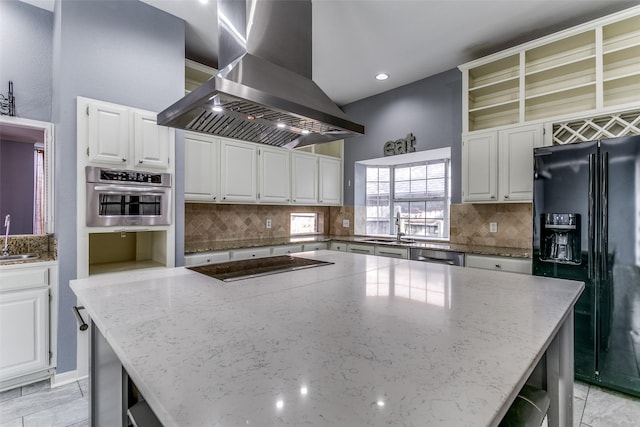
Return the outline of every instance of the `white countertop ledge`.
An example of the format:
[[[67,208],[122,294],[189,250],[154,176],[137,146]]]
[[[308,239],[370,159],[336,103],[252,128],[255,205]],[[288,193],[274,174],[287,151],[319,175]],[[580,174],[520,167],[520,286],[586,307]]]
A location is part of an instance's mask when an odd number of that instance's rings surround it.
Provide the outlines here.
[[[353,426],[400,425],[441,426],[492,426],[528,376],[576,302],[584,286],[579,282],[331,251],[302,252],[298,256],[335,262],[326,266],[225,283],[183,268],[157,269],[99,275],[72,281],[71,287],[121,361],[126,370],[164,426],[330,425]]]

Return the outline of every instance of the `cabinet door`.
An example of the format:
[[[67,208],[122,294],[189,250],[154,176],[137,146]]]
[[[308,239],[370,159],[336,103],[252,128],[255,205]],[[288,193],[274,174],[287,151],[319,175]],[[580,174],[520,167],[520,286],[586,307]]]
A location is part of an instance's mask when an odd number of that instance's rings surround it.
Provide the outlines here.
[[[260,188],[258,198],[260,202],[270,202],[285,203],[289,202],[291,192],[290,151],[282,149],[278,150],[274,149],[261,148],[259,151],[259,182]]]
[[[292,190],[292,202],[298,204],[317,204],[318,198],[318,161],[316,156],[300,153],[292,153],[292,167],[293,171]]]
[[[500,194],[500,201],[531,201],[533,197],[533,148],[543,146],[543,125],[539,124],[501,131],[499,136]]]
[[[463,138],[462,163],[462,198],[464,202],[487,201],[497,201],[497,132],[488,133],[470,136]]]
[[[14,377],[31,373],[48,367],[49,339],[48,321],[49,315],[49,288],[42,288],[33,290],[0,294],[0,377],[4,380]]]
[[[219,139],[204,136],[185,134],[185,201],[217,201],[219,194],[218,190],[219,158],[219,149],[220,143]]]
[[[88,103],[88,131],[89,161],[93,162],[124,165],[129,161],[129,142],[130,138],[129,129],[129,109],[119,106],[105,103],[95,102]]]
[[[147,113],[135,112],[133,114],[134,139],[135,155],[135,166],[142,168],[167,169],[169,166],[169,148],[170,134],[173,130],[164,126],[158,126],[156,120],[156,115]]]
[[[321,158],[319,160],[319,202],[323,204],[338,205],[342,205],[342,187],[343,183],[342,174],[342,163],[339,159]]]
[[[255,202],[257,193],[257,151],[255,145],[222,140],[221,145],[221,193],[222,201],[227,202],[237,201],[244,202]]]

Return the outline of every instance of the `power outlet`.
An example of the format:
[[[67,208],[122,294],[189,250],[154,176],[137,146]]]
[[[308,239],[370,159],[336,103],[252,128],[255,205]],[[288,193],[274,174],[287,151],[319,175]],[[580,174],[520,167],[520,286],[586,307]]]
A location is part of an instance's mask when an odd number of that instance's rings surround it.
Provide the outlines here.
[[[271,219],[267,219],[266,222],[266,228],[269,229],[271,228],[272,224],[272,223]]]
[[[497,223],[495,222],[490,222],[489,227],[489,231],[492,233],[496,233],[497,231]]]
[[[349,228],[350,224],[350,223],[349,219],[343,219],[342,224],[343,228]]]

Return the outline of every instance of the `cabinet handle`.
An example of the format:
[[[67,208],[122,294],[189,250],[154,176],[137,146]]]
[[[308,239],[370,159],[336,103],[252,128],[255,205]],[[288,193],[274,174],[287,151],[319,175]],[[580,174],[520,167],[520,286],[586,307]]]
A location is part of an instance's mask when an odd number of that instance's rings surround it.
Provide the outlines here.
[[[507,199],[509,198],[509,195],[505,195],[504,198]]]
[[[88,329],[88,324],[85,322],[80,313],[79,310],[84,309],[84,306],[73,306],[73,311],[77,321],[79,323],[79,327],[80,331],[84,331]]]
[[[222,200],[226,200],[226,196],[222,198],[224,199]]]
[[[120,159],[123,161],[121,162],[125,162],[128,160],[125,158]]]
[[[143,160],[139,160],[138,163],[141,164],[143,163]]]
[[[216,200],[216,196],[213,196],[213,200],[215,201]]]
[[[499,264],[495,264],[495,268],[500,269],[501,269],[501,265]]]
[[[496,197],[492,195],[491,198],[491,199],[495,199]]]
[[[293,202],[296,202],[296,199],[293,199]]]

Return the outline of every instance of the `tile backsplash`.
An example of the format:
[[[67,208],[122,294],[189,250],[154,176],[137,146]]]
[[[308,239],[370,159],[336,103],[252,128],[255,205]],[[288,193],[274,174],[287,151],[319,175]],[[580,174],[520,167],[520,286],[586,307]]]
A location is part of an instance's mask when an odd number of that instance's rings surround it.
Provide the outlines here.
[[[203,243],[250,239],[268,239],[290,237],[290,214],[298,212],[314,212],[318,214],[319,227],[321,234],[351,235],[353,228],[353,209],[349,207],[303,206],[293,206],[237,204],[231,205],[196,203],[187,203],[185,209],[185,252],[191,252]],[[342,228],[342,219],[350,219],[350,228]],[[271,228],[266,228],[266,219],[271,219]]]
[[[532,248],[532,203],[516,203],[514,204],[451,204],[451,218],[450,239],[451,243],[488,246],[520,248]],[[491,233],[489,227],[491,222],[497,223],[497,232]]]

